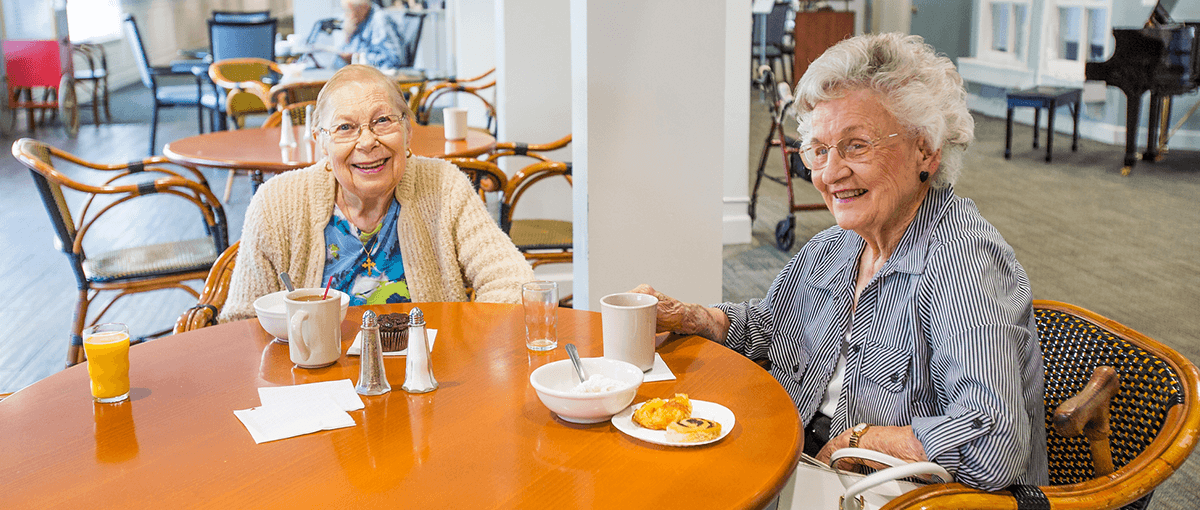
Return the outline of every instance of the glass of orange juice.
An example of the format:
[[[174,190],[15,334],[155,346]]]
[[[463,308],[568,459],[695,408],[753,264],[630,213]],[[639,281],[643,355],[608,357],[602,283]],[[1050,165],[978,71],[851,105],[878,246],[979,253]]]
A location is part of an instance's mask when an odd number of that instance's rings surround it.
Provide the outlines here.
[[[92,394],[96,402],[105,403],[119,402],[127,399],[129,395],[129,355],[130,340],[127,327],[123,324],[115,323],[107,323],[93,326],[84,330],[83,339]]]

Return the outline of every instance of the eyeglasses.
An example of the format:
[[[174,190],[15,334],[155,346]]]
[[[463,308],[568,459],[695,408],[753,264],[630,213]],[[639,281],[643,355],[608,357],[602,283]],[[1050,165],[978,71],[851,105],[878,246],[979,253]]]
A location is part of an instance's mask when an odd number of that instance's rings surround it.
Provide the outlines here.
[[[848,137],[839,140],[832,145],[818,143],[801,147],[801,155],[804,162],[811,170],[820,170],[827,166],[829,157],[830,149],[835,148],[842,159],[849,161],[861,161],[867,157],[878,144],[900,135],[902,133],[896,133],[871,140],[855,137]]]
[[[334,126],[330,129],[319,128],[320,130],[328,134],[334,143],[352,143],[358,140],[364,126],[378,138],[396,133],[401,131],[403,115],[392,115],[379,116],[367,124],[343,123]]]

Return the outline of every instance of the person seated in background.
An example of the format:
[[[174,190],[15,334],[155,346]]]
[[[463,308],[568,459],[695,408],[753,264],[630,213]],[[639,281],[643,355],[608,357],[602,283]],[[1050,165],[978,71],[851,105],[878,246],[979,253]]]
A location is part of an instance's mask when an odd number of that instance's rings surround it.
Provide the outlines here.
[[[831,48],[810,65],[797,87],[795,104],[804,160],[837,225],[815,235],[777,276],[764,299],[706,307],[679,302],[643,284],[634,290],[657,296],[659,332],[702,335],[754,359],[770,359],[772,374],[791,396],[805,425],[805,452],[827,463],[834,450],[856,445],[910,461],[934,461],[949,470],[958,482],[989,491],[1015,484],[1046,485],[1047,474],[1042,358],[1033,314],[1030,282],[1011,248],[970,199],[957,196],[954,189],[974,128],[962,80],[951,61],[915,36],[874,34],[847,39]]]
[[[320,92],[315,106],[313,134],[321,157],[313,166],[281,174],[267,181],[254,196],[246,213],[240,246],[226,302],[219,318],[223,322],[254,317],[253,301],[262,296],[283,289],[278,274],[286,270],[298,287],[323,287],[331,276],[334,288],[350,295],[352,305],[403,302],[448,302],[468,300],[467,287],[474,288],[476,301],[520,303],[520,285],[534,279],[531,267],[489,214],[464,173],[447,161],[414,156],[410,149],[412,113],[395,84],[376,68],[352,64],[337,71]]]
[[[398,69],[404,64],[402,55],[405,42],[395,21],[384,13],[369,0],[342,0],[341,4],[344,12],[342,28],[346,41],[341,47],[340,56],[346,63],[352,63],[354,54],[362,54],[366,60],[357,63],[384,69]]]

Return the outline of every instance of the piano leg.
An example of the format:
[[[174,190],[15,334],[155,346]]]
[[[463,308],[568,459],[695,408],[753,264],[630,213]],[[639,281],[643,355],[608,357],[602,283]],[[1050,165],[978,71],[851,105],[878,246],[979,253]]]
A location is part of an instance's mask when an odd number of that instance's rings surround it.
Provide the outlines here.
[[[1073,116],[1073,128],[1072,151],[1077,152],[1078,150],[1079,134],[1079,127],[1080,113],[1083,105],[1079,102],[1069,105]]]
[[[1014,108],[1010,106],[1007,109],[1006,134],[1006,142],[1004,156],[1005,159],[1011,159],[1012,149],[1012,138],[1013,120]],[[14,117],[15,119],[15,112]]]
[[[1163,103],[1164,98],[1154,91],[1151,91],[1148,116],[1147,147],[1141,158],[1145,161],[1157,161],[1161,159],[1158,150],[1158,129],[1162,114]]]
[[[1126,119],[1127,123],[1126,142],[1126,147],[1123,167],[1121,171],[1122,175],[1129,175],[1136,162],[1136,149],[1137,143],[1136,139],[1140,117],[1140,98],[1145,91],[1131,91],[1122,89],[1126,96],[1127,110]]]

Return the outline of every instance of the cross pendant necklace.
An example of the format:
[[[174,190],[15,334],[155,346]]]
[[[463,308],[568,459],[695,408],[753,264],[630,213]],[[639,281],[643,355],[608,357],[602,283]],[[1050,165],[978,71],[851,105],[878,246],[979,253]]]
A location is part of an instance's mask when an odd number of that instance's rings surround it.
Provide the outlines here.
[[[373,277],[373,271],[377,264],[371,259],[371,250],[368,243],[364,242],[364,254],[366,258],[365,262],[360,265],[367,270],[367,277]],[[377,226],[375,230],[371,235],[374,239],[375,244],[378,245],[378,239],[379,227]]]

